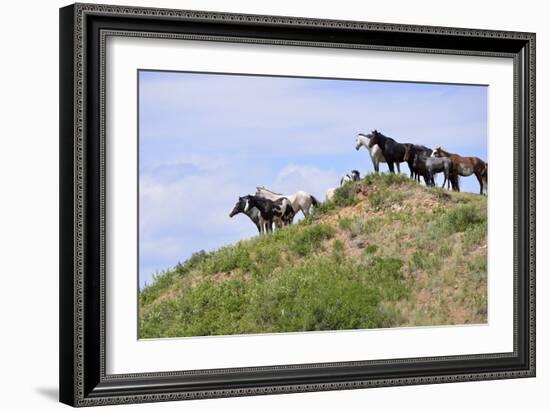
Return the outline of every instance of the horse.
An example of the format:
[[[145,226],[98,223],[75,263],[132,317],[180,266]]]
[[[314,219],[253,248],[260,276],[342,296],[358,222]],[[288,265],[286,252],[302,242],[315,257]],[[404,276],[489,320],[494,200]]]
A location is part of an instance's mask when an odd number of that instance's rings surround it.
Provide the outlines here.
[[[240,197],[232,212],[230,213],[230,217],[241,212],[247,214],[254,209],[258,210],[258,222],[257,226],[261,235],[273,231],[273,224],[279,228],[285,225],[289,225],[291,224],[295,214],[289,200],[284,197],[274,201],[261,197],[248,195],[243,197]]]
[[[452,163],[452,173],[453,180],[459,176],[467,177],[473,174],[475,175],[480,185],[480,194],[484,194],[484,190],[486,193],[487,177],[487,164],[482,160],[477,157],[465,157],[446,151],[440,147],[438,147],[432,152],[432,157],[448,157]],[[458,185],[455,191],[459,191]]]
[[[358,151],[362,145],[363,146],[366,147],[369,153],[375,172],[379,173],[379,163],[386,163],[384,156],[381,149],[378,145],[369,146],[370,138],[367,134],[359,133],[356,138],[356,150]],[[400,174],[399,164],[397,164],[398,171]]]
[[[373,147],[377,144],[381,149],[382,153],[388,165],[389,169],[391,173],[395,173],[394,168],[394,164],[397,164],[398,173],[400,173],[399,163],[404,162],[403,158],[405,153],[405,145],[397,142],[393,139],[384,135],[376,130],[374,130],[367,136],[369,139],[368,147]]]
[[[418,174],[422,175],[427,186],[431,186],[435,187],[435,181],[434,177],[436,173],[444,172],[444,180],[442,188],[447,184],[449,189],[451,181],[451,176],[452,164],[450,159],[446,157],[435,158],[430,156],[426,156],[422,154],[416,154],[413,161],[414,168]],[[456,186],[453,182],[453,188]]]
[[[326,201],[330,201],[333,199],[336,192],[337,188],[333,187],[334,188],[329,188],[326,192],[325,199]]]
[[[263,187],[257,187],[256,196],[266,198],[272,200],[276,200],[280,198],[285,197],[289,200],[292,205],[295,214],[301,210],[305,217],[309,216],[311,207],[318,206],[319,202],[314,196],[308,193],[303,191],[299,191],[293,194],[289,195],[285,195],[280,193],[276,193],[262,186]]]
[[[420,181],[420,177],[418,173],[414,167],[414,159],[417,154],[421,154],[426,156],[430,156],[432,154],[432,150],[426,146],[407,143],[405,143],[405,153],[403,159],[408,165],[410,172],[410,177],[416,180],[416,181]]]
[[[263,227],[262,225],[260,212],[256,207],[248,208],[247,212],[245,209],[246,205],[246,201],[243,197],[239,197],[239,198],[232,211],[230,212],[229,217],[231,218],[239,213],[243,213],[248,216],[253,223],[254,223],[258,230],[259,234],[262,234]]]
[[[360,172],[356,170],[352,170],[349,174],[347,174],[341,178],[340,185],[341,186],[350,181],[359,181],[360,179]]]

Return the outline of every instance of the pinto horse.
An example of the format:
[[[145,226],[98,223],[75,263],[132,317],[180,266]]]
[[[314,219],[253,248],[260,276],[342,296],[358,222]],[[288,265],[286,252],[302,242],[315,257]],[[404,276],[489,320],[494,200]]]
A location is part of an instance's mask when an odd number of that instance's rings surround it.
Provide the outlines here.
[[[295,215],[291,203],[287,198],[283,197],[274,201],[257,196],[248,195],[243,197],[239,197],[239,199],[229,216],[232,217],[241,212],[249,216],[257,226],[260,234],[267,234],[273,230],[273,223],[279,228],[285,225],[290,225]],[[257,210],[257,212],[251,213],[251,210]],[[256,221],[253,219],[252,215],[255,215]]]
[[[374,130],[366,137],[369,139],[368,145],[369,149],[377,145],[379,146],[387,163],[391,173],[395,173],[394,168],[394,164],[397,165],[398,171],[400,173],[399,164],[404,161],[405,145],[397,142],[393,139],[384,135],[376,130]]]
[[[475,175],[480,185],[480,194],[483,194],[487,192],[487,163],[477,157],[465,157],[446,151],[440,147],[438,147],[432,152],[432,157],[448,157],[452,163],[451,179],[454,180],[459,176],[468,176]],[[455,190],[459,192],[459,189]]]
[[[359,181],[360,179],[360,172],[357,170],[352,170],[351,173],[347,174],[341,178],[340,185],[341,186],[342,186],[346,183],[352,181]]]

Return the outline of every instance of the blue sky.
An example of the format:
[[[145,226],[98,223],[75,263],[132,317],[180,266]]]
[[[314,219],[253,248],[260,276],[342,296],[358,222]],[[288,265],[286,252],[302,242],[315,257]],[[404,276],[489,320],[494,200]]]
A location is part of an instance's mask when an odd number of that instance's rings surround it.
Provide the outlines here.
[[[432,147],[441,146],[452,152],[487,159],[487,88],[483,86],[253,76],[167,72],[139,71],[139,100],[140,286],[151,282],[153,273],[170,268],[199,250],[213,250],[223,245],[256,235],[256,228],[245,215],[228,216],[239,195],[255,193],[255,187],[262,185],[287,194],[303,189],[323,200],[327,189],[338,185],[341,176],[356,168],[363,174],[374,170],[366,150],[355,151],[356,134],[376,129],[400,142],[411,142]],[[479,192],[477,181],[474,176],[461,179],[461,190]],[[401,171],[408,174],[408,166],[403,162]],[[381,171],[387,171],[387,165],[381,164]]]

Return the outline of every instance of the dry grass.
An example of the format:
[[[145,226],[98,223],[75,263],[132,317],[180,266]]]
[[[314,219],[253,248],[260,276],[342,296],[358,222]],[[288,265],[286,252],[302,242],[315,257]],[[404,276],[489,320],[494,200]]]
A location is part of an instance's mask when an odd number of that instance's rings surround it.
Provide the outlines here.
[[[328,249],[334,241],[342,241],[345,254],[357,258],[368,258],[367,247],[374,246],[376,256],[400,256],[406,263],[403,271],[414,297],[398,303],[397,308],[404,320],[401,326],[418,326],[485,323],[487,319],[487,276],[486,271],[487,249],[486,221],[482,221],[471,230],[479,228],[484,232],[477,237],[461,231],[450,234],[436,227],[441,215],[452,209],[469,205],[479,208],[480,212],[486,216],[486,198],[471,193],[457,193],[414,185],[402,185],[398,191],[389,192],[388,188],[371,185],[357,184],[356,194],[361,200],[357,204],[332,211],[318,221],[331,225],[337,230],[334,239],[328,241]]]

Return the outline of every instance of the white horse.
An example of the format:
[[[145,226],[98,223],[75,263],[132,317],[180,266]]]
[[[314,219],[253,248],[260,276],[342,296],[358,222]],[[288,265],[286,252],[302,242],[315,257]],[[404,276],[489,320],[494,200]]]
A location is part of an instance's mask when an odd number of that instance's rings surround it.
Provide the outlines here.
[[[289,195],[274,192],[262,186],[263,187],[257,187],[256,195],[265,198],[269,199],[274,201],[280,198],[287,198],[290,202],[295,213],[301,210],[305,216],[309,216],[311,207],[319,204],[318,200],[312,195],[308,193],[303,191],[299,191],[293,194]]]
[[[325,200],[327,201],[331,201],[334,197],[335,193],[337,189],[338,188],[332,187],[334,188],[330,188],[326,191]]]
[[[362,133],[359,133],[356,138],[356,150],[359,150],[362,145],[367,148],[373,164],[375,172],[379,172],[379,163],[386,163],[383,153],[381,148],[376,144],[372,147],[369,147],[370,138],[366,135]],[[400,168],[399,163],[396,163],[398,173],[400,173]]]

